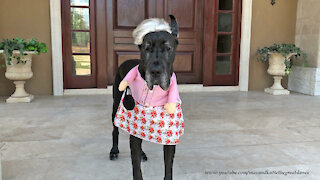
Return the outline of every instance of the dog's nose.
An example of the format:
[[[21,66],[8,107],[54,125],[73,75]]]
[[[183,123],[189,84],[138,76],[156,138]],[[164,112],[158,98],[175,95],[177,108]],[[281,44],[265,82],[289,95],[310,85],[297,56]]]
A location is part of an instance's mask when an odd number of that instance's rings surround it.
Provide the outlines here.
[[[160,72],[161,74],[160,70],[157,70],[155,69],[151,71],[151,75],[154,77],[156,77],[160,76]]]

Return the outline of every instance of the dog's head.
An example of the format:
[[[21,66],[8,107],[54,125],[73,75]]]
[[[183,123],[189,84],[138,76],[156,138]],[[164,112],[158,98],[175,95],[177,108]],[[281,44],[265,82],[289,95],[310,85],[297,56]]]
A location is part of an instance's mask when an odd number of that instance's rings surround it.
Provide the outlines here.
[[[140,67],[144,73],[144,79],[146,80],[148,88],[152,90],[154,85],[159,85],[163,90],[167,90],[170,85],[170,79],[172,75],[173,71],[173,64],[175,56],[175,51],[178,44],[178,25],[176,20],[174,16],[170,15],[171,22],[170,25],[162,19],[148,19],[144,21],[134,30],[133,35],[135,39],[135,42],[139,47],[141,54],[141,60]]]

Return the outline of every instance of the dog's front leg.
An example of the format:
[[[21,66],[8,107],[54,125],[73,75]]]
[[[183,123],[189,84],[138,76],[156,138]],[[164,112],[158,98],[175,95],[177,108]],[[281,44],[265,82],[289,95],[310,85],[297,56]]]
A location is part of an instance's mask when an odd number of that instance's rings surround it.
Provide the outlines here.
[[[141,147],[142,139],[136,137],[132,135],[130,135],[130,143],[131,155],[133,171],[133,180],[143,180],[142,176],[141,167]]]
[[[113,141],[113,145],[110,152],[109,156],[110,160],[114,160],[118,159],[119,150],[118,147],[119,133],[118,126],[117,128],[114,124],[113,126],[113,130],[112,135]]]
[[[164,155],[165,171],[165,175],[164,180],[172,180],[172,174],[173,162],[175,153],[175,149],[176,145],[164,145],[163,147]]]

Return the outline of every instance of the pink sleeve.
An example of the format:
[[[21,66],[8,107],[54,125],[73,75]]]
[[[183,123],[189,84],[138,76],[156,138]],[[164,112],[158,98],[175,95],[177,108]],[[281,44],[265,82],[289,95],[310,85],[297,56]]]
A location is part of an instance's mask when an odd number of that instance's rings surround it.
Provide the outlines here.
[[[178,87],[175,73],[173,73],[171,79],[171,84],[169,89],[168,98],[168,103],[173,102],[171,103],[176,103],[179,97]]]
[[[125,80],[129,82],[129,84],[136,78],[138,71],[138,65],[136,66],[130,70],[124,78],[123,80]]]

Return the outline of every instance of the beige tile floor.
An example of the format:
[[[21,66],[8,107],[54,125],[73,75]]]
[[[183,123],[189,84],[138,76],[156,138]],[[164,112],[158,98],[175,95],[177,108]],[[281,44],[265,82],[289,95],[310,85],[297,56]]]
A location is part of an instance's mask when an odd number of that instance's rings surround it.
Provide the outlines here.
[[[185,134],[177,148],[174,163],[174,179],[178,180],[245,179],[243,180],[260,179],[320,179],[320,97],[316,97],[293,94],[289,96],[273,96],[258,92],[214,92],[203,93],[181,93],[185,123]],[[96,179],[115,180],[132,180],[132,175],[128,134],[120,131],[120,153],[118,161],[110,161],[108,157],[111,146],[111,134],[112,130],[111,117],[112,100],[111,95],[92,95],[90,96],[67,96],[63,97],[37,96],[35,101],[30,104],[4,104],[5,97],[0,98],[0,146],[3,180],[22,180],[26,179],[37,180],[81,179],[86,180]],[[144,141],[142,146],[150,161],[142,163],[142,170],[145,180],[162,180],[164,171],[162,146]],[[284,175],[280,172],[308,171],[308,175]],[[267,171],[278,173],[271,175],[256,174]],[[250,171],[249,175],[235,175],[230,173],[246,173]],[[229,173],[217,175],[216,173]]]

